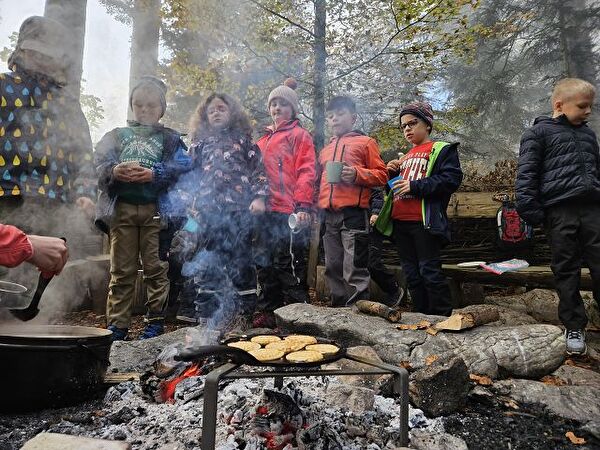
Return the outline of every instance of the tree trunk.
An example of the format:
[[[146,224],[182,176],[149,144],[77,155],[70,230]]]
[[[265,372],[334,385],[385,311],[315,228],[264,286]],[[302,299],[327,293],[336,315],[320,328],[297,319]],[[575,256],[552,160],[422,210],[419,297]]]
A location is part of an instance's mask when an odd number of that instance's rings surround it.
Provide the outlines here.
[[[313,46],[315,58],[314,65],[314,69],[313,108],[314,132],[314,142],[316,150],[319,151],[323,148],[325,137],[325,98],[326,76],[326,69],[327,55],[325,38],[326,36],[326,0],[313,0],[315,17],[313,32],[315,36]]]
[[[73,63],[71,77],[68,87],[77,98],[79,98],[81,87],[85,34],[86,12],[87,0],[46,0],[45,5],[44,16],[60,22],[66,26],[73,34],[73,46],[72,51]]]
[[[160,30],[160,9],[161,5],[160,0],[135,0],[133,19],[133,26],[131,48],[130,77],[129,80],[130,91],[139,81],[142,76],[147,75],[156,75],[158,70],[158,53]],[[132,118],[132,113],[130,109],[128,111],[128,118]]]

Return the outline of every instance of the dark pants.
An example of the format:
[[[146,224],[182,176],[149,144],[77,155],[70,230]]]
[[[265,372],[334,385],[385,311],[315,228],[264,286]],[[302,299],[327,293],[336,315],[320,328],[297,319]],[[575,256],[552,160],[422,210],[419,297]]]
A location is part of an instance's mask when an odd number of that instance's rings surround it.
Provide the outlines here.
[[[306,282],[307,276],[307,267],[306,254],[310,233],[310,227],[303,228],[298,234],[290,234],[290,229],[288,225],[288,215],[276,212],[270,212],[260,217],[256,235],[255,259],[260,290],[257,306],[257,310],[270,312],[284,305],[294,303],[307,303],[309,299]],[[292,243],[290,250],[290,239]]]
[[[427,232],[421,222],[394,221],[393,238],[398,248],[403,270],[405,274],[414,309],[418,312],[426,314],[447,316],[451,314],[452,308],[449,287],[441,269],[440,251],[442,246],[439,238]]]
[[[369,237],[369,259],[368,268],[371,279],[387,294],[391,296],[397,294],[399,288],[399,284],[395,278],[394,272],[386,267],[383,263],[382,258],[382,254],[385,236],[380,233],[374,228],[372,228]]]
[[[336,307],[343,306],[348,306],[359,300],[369,299],[369,287],[370,279],[368,267],[369,251],[369,232],[368,213],[366,209],[349,207],[338,211],[326,210],[325,215],[326,229],[323,241],[325,256],[325,277],[330,293],[332,306]]]
[[[584,329],[588,321],[582,298],[580,294],[580,281],[582,261],[587,262],[593,282],[593,291],[594,299],[600,304],[600,205],[592,201],[587,202],[579,201],[570,201],[549,208],[545,211],[546,215],[545,227],[550,243],[552,254],[551,268],[554,275],[556,287],[559,297],[559,304],[558,311],[560,319],[567,329]]]
[[[252,245],[252,217],[246,212],[231,213],[207,215],[215,223],[204,224],[200,241],[201,245],[191,261],[185,263],[182,270],[183,276],[193,279],[193,288],[195,292],[196,317],[211,319],[217,324],[227,321],[239,314],[252,314],[256,304],[256,274],[251,253]],[[186,297],[190,294],[191,288],[189,284],[184,286],[182,294]]]

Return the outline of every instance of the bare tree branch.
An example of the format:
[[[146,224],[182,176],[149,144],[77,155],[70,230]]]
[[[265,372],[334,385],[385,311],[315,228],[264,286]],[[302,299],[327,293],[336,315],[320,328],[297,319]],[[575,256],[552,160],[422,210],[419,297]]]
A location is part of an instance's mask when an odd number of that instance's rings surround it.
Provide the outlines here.
[[[414,21],[401,28],[399,26],[395,12],[392,4],[390,4],[393,14],[395,23],[396,31],[388,40],[384,46],[376,53],[366,60],[356,65],[345,70],[338,75],[328,80],[327,85],[346,76],[358,69],[369,64],[376,59],[383,55],[396,37],[409,28],[423,21],[435,10],[440,7],[441,1],[440,1],[426,13]]]
[[[271,9],[259,2],[255,0],[247,0],[265,11],[279,18],[300,29],[311,36],[315,37],[314,33],[302,25],[279,13]]]

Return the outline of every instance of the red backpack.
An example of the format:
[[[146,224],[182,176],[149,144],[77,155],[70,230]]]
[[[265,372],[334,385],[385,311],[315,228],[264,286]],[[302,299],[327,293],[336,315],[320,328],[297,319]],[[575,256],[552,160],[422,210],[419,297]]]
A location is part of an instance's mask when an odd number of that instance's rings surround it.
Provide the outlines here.
[[[525,222],[520,216],[517,211],[514,203],[507,198],[502,200],[502,205],[497,212],[498,246],[502,249],[513,249],[527,247],[532,244],[533,236],[533,227]]]

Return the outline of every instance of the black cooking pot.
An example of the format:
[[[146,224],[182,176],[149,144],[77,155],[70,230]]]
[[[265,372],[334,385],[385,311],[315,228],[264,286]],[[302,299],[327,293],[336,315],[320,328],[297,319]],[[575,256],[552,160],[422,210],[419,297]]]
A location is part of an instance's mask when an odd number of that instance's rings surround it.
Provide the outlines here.
[[[102,386],[103,377],[109,364],[108,359],[112,340],[110,331],[91,327],[56,325],[16,325],[0,325],[0,411],[5,412],[31,411],[45,408],[70,405],[93,397]]]

